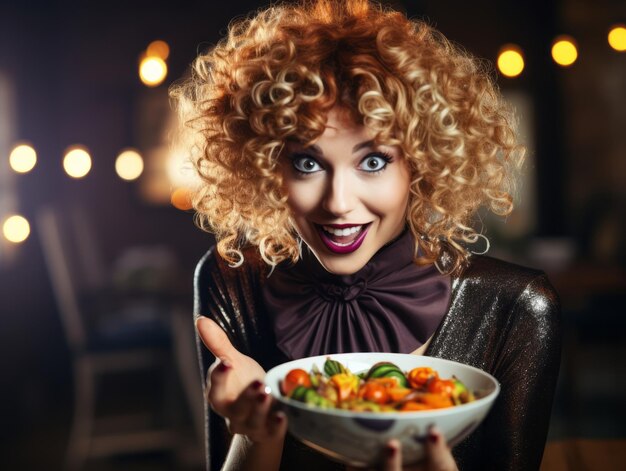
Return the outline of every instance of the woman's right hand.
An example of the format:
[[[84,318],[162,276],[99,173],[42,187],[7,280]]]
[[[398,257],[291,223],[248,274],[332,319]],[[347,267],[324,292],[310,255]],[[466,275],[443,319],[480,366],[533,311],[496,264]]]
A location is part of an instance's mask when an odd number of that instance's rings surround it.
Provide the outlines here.
[[[283,438],[286,432],[286,416],[281,412],[271,411],[273,400],[266,391],[263,382],[265,371],[255,360],[241,353],[234,348],[224,331],[211,319],[201,316],[196,322],[197,331],[203,343],[215,356],[216,360],[207,373],[207,401],[215,412],[225,418],[230,432],[247,436],[251,441],[260,443]]]
[[[402,465],[402,452],[400,440],[394,439],[390,440],[383,452],[384,454],[382,461],[378,469],[382,471],[459,471],[450,448],[446,442],[445,438],[439,429],[431,426],[428,431],[428,434],[424,442],[425,452],[425,457],[420,463],[404,467]],[[359,469],[347,466],[345,471],[357,471]]]

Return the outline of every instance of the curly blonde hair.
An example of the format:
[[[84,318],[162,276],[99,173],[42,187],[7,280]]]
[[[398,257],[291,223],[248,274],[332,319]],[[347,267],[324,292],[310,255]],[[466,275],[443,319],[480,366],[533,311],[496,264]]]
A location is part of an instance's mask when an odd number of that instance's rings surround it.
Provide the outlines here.
[[[181,136],[202,181],[193,199],[198,226],[216,235],[218,253],[233,266],[243,262],[243,245],[257,245],[264,261],[273,266],[286,259],[299,259],[298,235],[293,227],[278,161],[286,140],[294,140],[311,145],[324,131],[328,111],[336,105],[348,110],[355,121],[370,128],[376,143],[400,147],[412,172],[407,222],[416,239],[415,260],[419,264],[432,263],[447,252],[450,272],[460,268],[469,255],[467,246],[481,236],[471,227],[474,216],[481,205],[502,216],[512,212],[513,168],[522,163],[523,149],[517,142],[512,113],[497,91],[486,66],[453,44],[429,25],[365,0],[321,0],[293,5],[276,5],[230,25],[226,38],[194,61],[191,78],[171,88],[183,126]]]

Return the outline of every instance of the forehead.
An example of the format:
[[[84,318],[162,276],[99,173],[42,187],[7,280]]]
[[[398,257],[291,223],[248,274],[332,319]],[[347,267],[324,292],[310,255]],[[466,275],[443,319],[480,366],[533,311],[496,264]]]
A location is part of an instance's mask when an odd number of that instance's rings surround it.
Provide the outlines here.
[[[317,139],[316,144],[320,146],[329,145],[335,145],[348,144],[352,145],[357,142],[370,141],[372,140],[373,135],[369,129],[363,125],[358,125],[351,121],[337,121],[329,119],[327,122],[326,127],[321,136]]]
[[[346,129],[353,130],[364,130],[365,126],[360,122],[355,121],[352,113],[348,110],[335,106],[328,112],[326,124],[326,130],[331,132],[334,130]]]
[[[373,134],[370,129],[361,123],[355,121],[350,112],[334,106],[327,114],[325,128],[322,134],[312,143],[311,147],[322,146],[329,144],[345,142],[372,140]],[[288,147],[299,147],[305,144],[295,139],[289,139],[286,143]]]

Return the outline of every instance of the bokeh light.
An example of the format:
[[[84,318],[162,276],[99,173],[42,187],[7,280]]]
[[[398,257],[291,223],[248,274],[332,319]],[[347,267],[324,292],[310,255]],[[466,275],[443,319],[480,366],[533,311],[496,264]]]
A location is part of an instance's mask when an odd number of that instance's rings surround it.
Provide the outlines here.
[[[139,69],[139,75],[142,82],[143,83],[148,86],[153,87],[157,86],[163,82],[167,75],[167,66],[164,60],[159,57],[153,56],[141,58]]]
[[[124,180],[130,181],[135,180],[141,175],[144,169],[144,162],[142,157],[135,149],[127,149],[118,155],[115,162],[115,169],[118,176]]]
[[[609,44],[613,49],[617,51],[622,52],[626,51],[626,26],[621,24],[619,25],[614,25],[608,34],[608,40]]]
[[[193,207],[191,200],[191,192],[188,188],[182,187],[175,189],[171,196],[171,201],[172,205],[178,209],[183,211],[192,209]]]
[[[9,158],[10,167],[16,172],[21,173],[26,173],[32,170],[36,164],[37,160],[37,155],[35,149],[30,144],[24,143],[15,146],[11,152]]]
[[[146,50],[146,55],[149,57],[158,57],[165,61],[169,56],[170,50],[169,46],[165,41],[159,40],[155,40],[149,44]]]
[[[26,218],[19,215],[12,215],[5,220],[2,226],[3,235],[9,242],[16,243],[20,243],[26,240],[30,234],[30,225]]]
[[[574,39],[568,36],[559,36],[554,42],[551,51],[552,59],[558,64],[565,67],[572,65],[577,60],[578,52]]]
[[[83,147],[79,146],[72,146],[67,150],[63,160],[63,166],[66,173],[73,178],[81,178],[87,175],[91,169],[92,164],[91,157],[87,150]]]
[[[497,64],[498,68],[503,75],[511,78],[519,76],[523,71],[525,64],[521,49],[518,46],[509,44],[502,47],[497,60]]]

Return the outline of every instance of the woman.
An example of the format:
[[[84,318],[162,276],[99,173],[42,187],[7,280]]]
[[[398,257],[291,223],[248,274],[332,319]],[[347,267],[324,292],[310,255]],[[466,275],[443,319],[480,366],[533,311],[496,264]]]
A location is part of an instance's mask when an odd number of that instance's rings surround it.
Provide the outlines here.
[[[430,430],[425,469],[537,469],[541,460],[559,362],[558,301],[544,274],[472,254],[468,248],[480,238],[471,224],[481,206],[504,216],[512,210],[512,173],[522,159],[511,116],[481,65],[426,25],[361,0],[348,0],[273,7],[230,27],[227,37],[208,53],[198,56],[191,81],[174,89],[196,168],[203,181],[194,201],[202,227],[216,234],[217,246],[200,261],[196,274],[196,314],[203,370],[217,357],[207,376],[208,451],[211,469],[250,469],[342,469],[286,435],[285,416],[275,412],[262,384],[264,370],[284,361],[305,356],[348,351],[383,351],[422,354],[460,361],[488,371],[501,382],[501,394],[485,422],[451,452],[437,430]],[[400,469],[401,451],[393,440],[381,461],[383,469]]]

